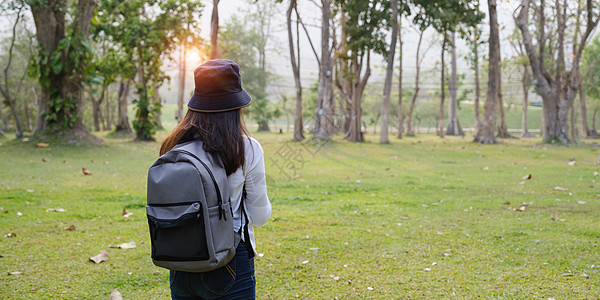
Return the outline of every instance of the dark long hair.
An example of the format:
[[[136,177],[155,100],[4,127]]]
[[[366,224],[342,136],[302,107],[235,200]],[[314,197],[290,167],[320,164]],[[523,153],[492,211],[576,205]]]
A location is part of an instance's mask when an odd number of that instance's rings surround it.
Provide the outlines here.
[[[178,144],[194,140],[199,140],[203,141],[203,148],[210,154],[217,163],[222,163],[228,176],[233,173],[245,163],[245,156],[244,137],[249,135],[242,119],[241,109],[231,111],[211,113],[197,112],[189,109],[183,119],[163,141],[160,150],[160,156],[169,151]]]

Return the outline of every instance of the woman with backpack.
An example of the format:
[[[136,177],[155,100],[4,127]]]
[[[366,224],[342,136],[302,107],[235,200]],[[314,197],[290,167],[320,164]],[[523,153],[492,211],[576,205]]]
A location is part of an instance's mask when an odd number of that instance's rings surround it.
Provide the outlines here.
[[[213,161],[220,162],[227,176],[231,212],[233,216],[233,227],[242,239],[236,249],[235,257],[227,264],[215,270],[200,273],[170,270],[170,286],[172,299],[255,299],[254,256],[256,252],[253,230],[253,226],[260,226],[267,222],[271,213],[271,204],[267,195],[263,150],[260,144],[249,135],[242,118],[241,108],[249,106],[252,99],[242,87],[239,67],[234,61],[217,59],[202,64],[194,70],[195,90],[188,104],[188,111],[182,120],[164,140],[160,149],[161,156],[173,149],[176,145],[192,141],[202,141],[202,148]]]

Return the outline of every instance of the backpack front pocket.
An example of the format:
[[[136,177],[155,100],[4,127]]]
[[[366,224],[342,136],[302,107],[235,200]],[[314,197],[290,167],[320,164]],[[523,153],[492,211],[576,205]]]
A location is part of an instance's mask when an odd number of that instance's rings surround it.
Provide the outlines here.
[[[151,238],[152,252],[152,259],[162,261],[188,261],[209,260],[202,204],[198,202],[173,204],[167,206],[159,205],[147,205],[147,214]]]

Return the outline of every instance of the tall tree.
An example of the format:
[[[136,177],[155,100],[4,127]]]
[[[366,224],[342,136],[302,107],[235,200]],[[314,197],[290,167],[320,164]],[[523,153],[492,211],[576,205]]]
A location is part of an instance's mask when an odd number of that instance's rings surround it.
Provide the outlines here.
[[[498,94],[497,98],[498,104],[498,109],[500,117],[499,119],[499,123],[497,127],[497,137],[502,138],[510,138],[511,136],[508,130],[505,113],[505,108],[503,103],[502,84],[502,68],[504,65],[503,63],[498,69]],[[500,62],[501,60],[500,56],[499,58]]]
[[[392,28],[390,45],[388,51],[385,84],[383,94],[382,109],[381,111],[382,119],[380,135],[380,143],[389,143],[388,131],[389,123],[390,97],[394,60],[396,43],[398,32],[398,0],[392,0],[391,8],[392,6],[391,24]]]
[[[115,127],[115,134],[123,136],[128,136],[133,135],[133,131],[130,125],[128,114],[128,99],[130,92],[130,87],[133,80],[122,77],[119,84],[118,94],[117,98],[118,104],[118,116],[117,121]]]
[[[87,41],[90,25],[96,6],[96,0],[78,0],[71,11],[64,1],[58,0],[48,0],[46,1],[33,1],[29,3],[36,27],[36,32],[39,48],[39,52],[36,57],[36,65],[42,90],[38,105],[38,114],[34,134],[41,133],[46,130],[66,136],[82,139],[91,138],[82,121],[83,97],[82,92],[84,83],[89,79],[89,67],[93,54],[90,46]]]
[[[527,56],[523,48],[522,40],[518,29],[516,29],[512,36],[509,37],[509,41],[516,53],[516,56],[511,59],[511,61],[515,62],[517,68],[521,69],[521,82],[523,94],[522,105],[522,133],[521,137],[526,138],[532,138],[536,136],[528,131],[528,120],[529,92],[531,85],[531,73],[529,72],[530,66]]]
[[[158,125],[156,117],[160,112],[161,104],[152,99],[153,89],[161,85],[167,77],[162,69],[163,58],[172,59],[171,55],[184,38],[187,20],[197,20],[202,11],[203,5],[197,1],[189,0],[147,1],[103,0],[102,7],[106,12],[101,17],[101,30],[111,37],[121,48],[127,61],[136,66],[138,78],[135,87],[137,98],[132,101],[136,104],[136,113],[133,125],[137,140],[153,140],[153,135]],[[190,27],[197,26],[194,22]]]
[[[23,129],[17,108],[17,98],[21,90],[23,81],[27,72],[27,66],[16,86],[9,83],[12,63],[14,54],[13,51],[15,47],[17,35],[17,27],[21,19],[24,8],[24,4],[20,3],[16,3],[16,16],[12,26],[11,34],[7,56],[8,56],[6,65],[3,71],[3,82],[0,82],[0,91],[6,103],[10,108],[12,114],[15,121],[16,133],[16,138],[19,139],[23,137]],[[6,125],[8,123],[4,116],[1,117]],[[0,132],[4,132],[3,127]],[[0,110],[2,110],[1,106]]]
[[[417,46],[415,63],[416,63],[415,88],[415,90],[412,96],[411,101],[407,115],[406,132],[408,136],[414,136],[415,134],[412,120],[414,109],[418,96],[420,89],[420,71],[421,65],[427,53],[431,46],[427,47],[426,50],[421,53],[421,49],[424,33],[426,28],[420,26],[419,33],[419,38]]]
[[[464,135],[464,132],[460,125],[458,117],[458,110],[457,87],[457,69],[456,46],[456,42],[455,35],[457,34],[453,31],[451,34],[451,77],[449,85],[450,100],[448,108],[448,125],[446,130],[446,134],[451,135]]]
[[[500,51],[496,1],[494,0],[489,0],[488,3],[490,34],[489,45],[489,52],[488,85],[486,99],[484,106],[484,117],[479,124],[479,127],[475,136],[475,141],[484,144],[496,144],[498,142],[494,134],[495,128],[495,124],[496,109],[498,104],[499,86],[500,79],[499,74]]]
[[[484,15],[478,10],[478,0],[450,0],[442,1],[412,0],[416,5],[421,7],[424,13],[415,15],[413,22],[422,26],[431,26],[444,37],[442,52],[446,50],[448,35],[455,32],[459,32],[462,36],[466,36],[468,32],[473,30],[480,22]],[[440,102],[440,111],[438,129],[438,133],[442,138],[444,135],[444,130],[443,117],[444,119],[443,105],[445,94],[445,64],[442,63],[441,77],[442,83],[442,90]],[[449,115],[453,119],[448,127],[447,132],[461,134],[462,132],[458,120],[458,115]],[[458,101],[451,100],[448,104],[452,107],[449,109],[451,114],[458,109]],[[451,76],[456,76],[456,72]]]
[[[341,0],[338,1],[343,21],[341,25],[345,34],[341,41],[343,50],[337,54],[337,58],[343,62],[342,77],[346,83],[342,95],[347,98],[350,104],[350,118],[348,130],[345,137],[352,142],[364,142],[362,131],[362,102],[363,92],[371,73],[371,51],[387,56],[387,49],[385,41],[385,32],[390,24],[386,21],[390,2],[386,1]]]
[[[317,103],[315,119],[314,134],[314,139],[325,140],[330,140],[331,136],[334,132],[334,109],[332,69],[332,52],[330,46],[330,19],[332,0],[321,0],[321,57],[319,67],[319,82],[317,96]]]
[[[441,86],[440,101],[440,108],[438,118],[437,133],[442,139],[444,136],[444,109],[445,93],[446,89],[445,84],[446,84],[445,71],[446,70],[445,55],[448,35],[447,32],[443,32],[443,40],[441,50],[441,75],[440,82]]]
[[[303,124],[302,117],[302,87],[300,77],[300,51],[299,42],[300,38],[299,31],[299,15],[297,7],[297,0],[290,0],[289,6],[286,13],[286,20],[290,53],[290,57],[296,90],[296,105],[294,121],[294,141],[300,141],[304,140]],[[297,47],[294,46],[293,30],[292,23],[292,15],[294,11],[296,15],[296,41]]]
[[[536,7],[537,14],[536,21],[537,52],[533,40],[533,36],[530,30],[530,9],[532,5],[531,0],[523,0],[515,17],[515,21],[523,36],[523,41],[532,69],[537,91],[543,99],[543,117],[544,121],[543,134],[543,140],[547,142],[556,141],[564,143],[570,142],[568,121],[568,111],[572,107],[581,79],[579,69],[579,65],[584,48],[591,34],[597,26],[600,20],[600,16],[594,14],[594,8],[599,5],[594,1],[588,0],[585,5],[586,23],[584,32],[579,36],[578,40],[571,43],[565,42],[565,36],[567,19],[566,8],[570,3],[565,0],[562,4],[557,0],[554,5],[556,25],[550,27],[556,27],[556,32],[548,32],[546,2],[542,0]],[[556,38],[556,43],[551,46],[556,52],[549,52],[546,46],[548,39],[548,34],[553,34]],[[565,53],[565,47],[572,47],[573,53],[569,61]],[[567,64],[570,68],[567,72]]]
[[[582,58],[582,71],[584,80],[582,81],[583,85],[583,96],[587,99],[591,100],[589,103],[589,108],[593,110],[592,117],[592,126],[589,130],[589,137],[594,138],[598,138],[598,134],[596,126],[597,115],[600,110],[600,36],[598,36],[590,42],[589,46],[585,48],[583,57]]]
[[[399,19],[398,30],[399,55],[398,62],[399,60],[399,69],[398,92],[398,131],[397,138],[401,139],[404,129],[404,125],[402,104],[403,88],[402,84],[403,80],[403,58],[404,54],[403,51],[402,28],[401,16]]]
[[[470,53],[467,57],[470,67],[473,71],[474,75],[475,90],[474,107],[474,117],[475,121],[474,128],[475,132],[479,128],[480,118],[480,76],[479,72],[480,56],[480,46],[486,42],[481,37],[482,31],[478,24],[470,35],[470,37],[466,38],[468,48],[469,46]],[[479,0],[477,6],[479,11]]]
[[[235,16],[225,23],[220,32],[221,48],[223,56],[235,61],[240,65],[242,80],[244,87],[252,97],[253,103],[248,111],[258,125],[259,131],[267,130],[269,122],[281,114],[280,109],[271,104],[267,98],[268,95],[264,84],[269,77],[269,73],[263,69],[259,61],[262,38],[256,26],[248,26],[254,18],[252,15],[248,15],[243,19],[239,19]]]

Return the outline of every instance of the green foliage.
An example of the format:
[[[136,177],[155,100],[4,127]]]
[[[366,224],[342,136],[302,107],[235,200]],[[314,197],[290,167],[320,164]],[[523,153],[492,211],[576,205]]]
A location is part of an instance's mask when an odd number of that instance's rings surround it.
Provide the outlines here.
[[[372,0],[368,1],[360,0],[337,0],[335,3],[340,13],[345,15],[345,23],[342,24],[346,39],[342,41],[347,52],[341,53],[339,57],[345,61],[365,56],[368,51],[373,51],[387,58],[387,53],[386,32],[391,26],[389,18],[390,0]]]
[[[75,81],[82,85],[88,84],[92,78],[92,74],[94,70],[93,60],[94,54],[92,48],[81,32],[69,30],[66,36],[59,42],[56,50],[51,53],[38,47],[37,54],[33,56],[28,74],[33,77],[37,77],[39,82],[42,87],[50,89],[50,97],[48,101],[48,110],[40,112],[46,118],[48,125],[48,129],[55,131],[61,131],[72,128],[77,120],[80,116],[77,112],[77,95],[73,95],[65,94],[65,87],[59,86],[52,86],[53,79],[57,76],[63,76],[68,80]]]
[[[591,98],[594,102],[596,107],[600,105],[600,59],[599,61],[600,53],[600,36],[598,36],[588,44],[584,49],[584,53],[581,64],[582,68],[582,73],[588,75],[583,79],[585,92],[587,96]]]
[[[412,13],[414,14],[413,23],[417,24],[420,28],[424,29],[431,26],[440,33],[444,34],[450,31],[459,32],[463,37],[469,34],[474,35],[473,32],[477,31],[476,26],[482,21],[485,16],[479,9],[478,4],[479,0],[448,0],[440,1],[418,0],[411,0],[416,5],[416,9]]]
[[[94,31],[99,35],[108,36],[119,48],[125,61],[130,63],[128,70],[137,67],[139,80],[136,85],[136,93],[138,97],[134,102],[137,106],[136,115],[133,125],[138,140],[152,140],[157,124],[155,117],[160,111],[161,104],[150,100],[151,90],[169,79],[161,68],[165,58],[172,59],[171,55],[177,46],[190,39],[190,27],[195,28],[202,12],[203,4],[198,1],[190,0],[147,1],[137,0],[133,1],[121,0],[102,0]],[[129,71],[124,76],[131,78],[133,72]]]

